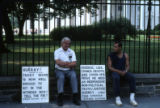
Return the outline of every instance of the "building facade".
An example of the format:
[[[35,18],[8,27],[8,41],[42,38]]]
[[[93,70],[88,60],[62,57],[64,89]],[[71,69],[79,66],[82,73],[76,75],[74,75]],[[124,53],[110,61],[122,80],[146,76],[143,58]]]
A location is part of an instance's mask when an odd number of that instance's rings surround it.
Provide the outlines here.
[[[83,10],[85,11],[84,14],[80,15],[78,9],[74,10],[76,11],[76,15],[73,17],[68,17],[64,19],[60,18],[57,18],[53,17],[52,19],[48,20],[41,19],[35,20],[35,27],[34,29],[36,34],[44,34],[48,35],[54,28],[66,26],[77,26],[90,25],[95,23],[98,22],[103,19],[112,20],[122,17],[129,19],[131,22],[131,24],[135,25],[138,30],[143,30],[147,29],[148,19],[149,15],[148,8],[148,1],[146,0],[136,0],[138,1],[132,0],[134,1],[128,0],[123,1],[121,0],[100,0],[98,3],[97,1],[98,7],[93,15],[85,9]],[[160,2],[155,0],[152,0],[151,13],[151,29],[153,29],[156,25],[160,23],[160,8],[159,4]],[[31,34],[32,30],[30,25],[31,25],[30,19],[25,22],[24,29],[24,33],[27,34]]]

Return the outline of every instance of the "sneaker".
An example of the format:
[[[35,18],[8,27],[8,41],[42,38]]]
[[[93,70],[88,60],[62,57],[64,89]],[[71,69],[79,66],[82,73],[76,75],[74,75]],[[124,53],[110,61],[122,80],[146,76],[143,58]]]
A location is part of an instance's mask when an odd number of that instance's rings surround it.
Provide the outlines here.
[[[78,98],[78,94],[76,93],[74,94],[73,95],[73,103],[76,105],[80,106],[80,102]]]
[[[58,94],[58,97],[57,102],[58,106],[63,106],[63,93],[59,93],[61,94]]]
[[[117,98],[116,96],[116,101],[115,102],[117,106],[122,106],[121,98],[118,96]]]
[[[130,100],[130,104],[134,106],[138,106],[138,103],[134,100]]]
[[[138,104],[135,99],[135,93],[131,93],[130,96],[130,104],[134,106],[138,106]]]

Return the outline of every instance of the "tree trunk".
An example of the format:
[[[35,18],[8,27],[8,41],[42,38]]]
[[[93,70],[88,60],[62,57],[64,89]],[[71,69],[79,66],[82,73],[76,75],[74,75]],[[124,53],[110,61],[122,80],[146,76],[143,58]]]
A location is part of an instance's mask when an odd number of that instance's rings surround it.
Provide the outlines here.
[[[2,73],[2,56],[1,52],[2,52],[3,43],[1,42],[3,42],[2,35],[2,24],[1,13],[1,9],[0,12],[0,70]]]
[[[3,20],[2,22],[3,19],[2,14],[2,10],[0,6],[0,60],[1,58],[1,53],[5,53],[10,51],[6,48],[5,47],[3,42],[2,31],[2,24]],[[1,63],[1,59],[0,61]],[[0,63],[0,65],[1,65],[1,64]]]
[[[3,44],[2,31],[2,22],[1,13],[1,9],[0,12],[0,53],[1,53],[4,45]]]
[[[3,20],[2,24],[4,28],[6,37],[6,40],[4,40],[8,43],[13,43],[14,41],[14,36],[11,24],[10,20],[8,16],[8,14],[3,8],[2,14]]]
[[[2,13],[1,4],[0,7],[0,55],[2,51],[2,47],[5,46],[3,44],[2,31]],[[1,61],[0,60],[0,62],[1,62]]]
[[[24,35],[23,32],[24,24],[25,20],[18,20],[19,26],[19,37],[22,37]]]

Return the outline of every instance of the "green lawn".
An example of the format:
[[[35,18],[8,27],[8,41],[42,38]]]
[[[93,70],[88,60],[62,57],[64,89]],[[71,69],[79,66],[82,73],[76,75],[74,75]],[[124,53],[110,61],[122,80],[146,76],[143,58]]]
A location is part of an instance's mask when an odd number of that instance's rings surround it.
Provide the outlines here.
[[[29,66],[34,64],[35,65],[41,65],[49,66],[50,68],[50,74],[53,75],[54,69],[54,63],[53,54],[54,50],[58,48],[60,46],[59,42],[51,40],[50,40],[48,36],[35,36],[34,43],[34,56],[31,55],[33,51],[32,44],[32,37],[30,36],[25,36],[19,39],[16,35],[15,39],[15,43],[13,44],[6,44],[6,47],[11,50],[11,53],[6,54],[2,54],[2,67],[0,71],[0,75],[20,75],[21,73],[21,66]],[[113,44],[113,40],[104,40],[102,41],[76,41],[72,42],[72,44],[71,49],[75,50],[78,62],[77,65],[76,70],[79,74],[79,70],[80,64],[106,64],[106,60],[107,56],[112,49]],[[145,37],[144,35],[140,35],[135,39],[134,39],[127,37],[127,38],[123,43],[123,47],[125,51],[129,54],[130,58],[130,64],[131,68],[130,71],[134,73],[147,73],[147,65],[146,58],[148,58],[148,55],[146,45]],[[150,59],[150,72],[153,73],[160,73],[159,67],[160,59],[159,53],[160,53],[159,49],[160,47],[160,40],[159,40],[153,39],[155,40],[151,40]],[[32,57],[34,57],[34,62],[32,62]]]

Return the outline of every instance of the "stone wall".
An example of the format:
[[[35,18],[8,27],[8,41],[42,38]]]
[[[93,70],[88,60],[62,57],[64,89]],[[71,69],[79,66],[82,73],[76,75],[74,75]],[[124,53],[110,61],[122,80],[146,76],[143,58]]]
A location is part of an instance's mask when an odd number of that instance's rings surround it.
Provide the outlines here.
[[[0,77],[0,102],[21,102],[21,82],[20,77]],[[135,74],[136,80],[137,94],[135,95],[142,96],[149,96],[160,95],[160,74]],[[57,96],[57,90],[56,79],[55,77],[51,77],[50,80],[50,102],[55,101]],[[107,78],[106,82],[107,80],[106,86],[107,84],[107,98],[109,99],[114,97],[112,85],[112,81],[111,78],[107,77],[105,78]],[[121,87],[121,95],[125,97],[125,96],[129,96],[129,87],[127,83],[122,82]],[[65,97],[68,98],[66,99],[71,98],[71,89],[69,85],[70,85],[68,80],[65,84]],[[78,79],[79,85],[79,92],[80,90],[80,79]],[[80,78],[79,76],[78,78]]]

